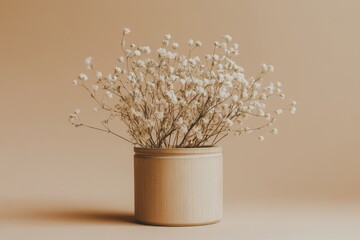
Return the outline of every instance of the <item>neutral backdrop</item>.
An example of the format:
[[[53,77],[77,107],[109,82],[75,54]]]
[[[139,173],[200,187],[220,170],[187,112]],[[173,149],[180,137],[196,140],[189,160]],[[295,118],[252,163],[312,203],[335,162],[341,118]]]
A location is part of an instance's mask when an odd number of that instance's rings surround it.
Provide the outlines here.
[[[360,70],[360,2],[355,0],[308,0],[302,1],[286,0],[158,1],[97,1],[93,0],[59,1],[0,1],[0,239],[115,239],[241,239],[360,239],[360,123]],[[277,123],[280,133],[277,137],[267,137],[265,142],[258,142],[255,135],[227,139],[221,143],[224,153],[224,220],[219,224],[194,228],[167,228],[143,226],[133,223],[133,177],[132,146],[109,135],[81,128],[75,129],[67,122],[67,116],[76,106],[89,113],[93,106],[84,92],[72,86],[71,81],[81,72],[85,71],[84,57],[93,56],[95,64],[106,73],[112,71],[116,58],[121,55],[120,40],[122,27],[131,27],[130,40],[138,44],[146,44],[156,49],[165,33],[170,33],[182,46],[190,37],[204,42],[199,54],[210,50],[213,41],[229,33],[240,46],[240,55],[236,60],[244,67],[247,76],[256,75],[261,63],[273,64],[277,70],[268,79],[282,82],[289,101],[298,100],[298,110],[296,115],[285,114]]]

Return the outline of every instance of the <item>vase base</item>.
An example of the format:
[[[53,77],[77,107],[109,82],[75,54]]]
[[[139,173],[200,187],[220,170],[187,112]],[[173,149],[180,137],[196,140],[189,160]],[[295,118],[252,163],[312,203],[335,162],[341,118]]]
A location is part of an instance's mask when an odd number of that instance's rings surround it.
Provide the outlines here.
[[[198,226],[209,225],[217,223],[221,221],[221,219],[219,219],[212,221],[196,223],[162,223],[146,221],[141,220],[137,219],[135,219],[136,222],[140,224],[147,225],[157,226],[172,227],[185,227]]]

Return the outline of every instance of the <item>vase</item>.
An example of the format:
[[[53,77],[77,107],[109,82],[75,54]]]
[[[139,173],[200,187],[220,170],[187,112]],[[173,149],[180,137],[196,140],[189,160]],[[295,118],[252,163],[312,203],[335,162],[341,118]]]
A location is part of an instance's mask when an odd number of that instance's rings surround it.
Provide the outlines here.
[[[162,149],[150,148],[135,148],[134,149],[135,210],[135,218],[138,222],[151,225],[172,226],[190,226],[211,224],[220,221],[222,217],[223,193],[223,171],[222,148],[218,147],[188,148],[166,148]]]

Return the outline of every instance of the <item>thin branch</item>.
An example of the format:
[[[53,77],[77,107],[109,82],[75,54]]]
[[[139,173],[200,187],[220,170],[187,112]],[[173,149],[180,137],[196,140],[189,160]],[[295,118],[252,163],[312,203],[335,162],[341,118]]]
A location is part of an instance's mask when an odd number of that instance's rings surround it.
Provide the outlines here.
[[[104,129],[96,127],[81,123],[74,125],[77,127],[83,127],[81,126],[96,130],[104,132],[109,133],[122,139],[132,144],[137,144],[123,137],[107,128],[108,129]]]

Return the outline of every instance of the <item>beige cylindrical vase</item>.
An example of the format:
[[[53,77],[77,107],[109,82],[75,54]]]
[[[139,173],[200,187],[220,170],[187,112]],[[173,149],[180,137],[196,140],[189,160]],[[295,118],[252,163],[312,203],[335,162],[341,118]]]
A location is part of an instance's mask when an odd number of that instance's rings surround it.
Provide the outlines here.
[[[136,220],[142,223],[154,225],[173,226],[189,226],[210,224],[218,222],[222,217],[223,193],[223,168],[222,151],[221,147],[206,147],[202,148],[176,148],[162,149],[134,148],[135,198],[135,216]]]

